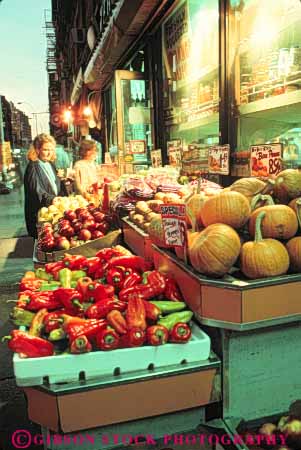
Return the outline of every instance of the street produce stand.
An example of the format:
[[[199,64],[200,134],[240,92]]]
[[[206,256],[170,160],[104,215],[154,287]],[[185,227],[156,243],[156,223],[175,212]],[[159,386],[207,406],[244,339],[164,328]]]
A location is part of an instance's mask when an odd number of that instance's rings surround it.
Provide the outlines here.
[[[86,205],[86,211],[65,212],[56,225],[44,225],[54,237],[57,232],[70,239],[70,229],[80,221],[92,233],[97,223],[109,222],[108,216],[116,214],[123,227],[123,241],[137,256],[115,242],[97,248],[100,241],[107,242],[110,234],[75,246],[76,254],[60,254],[61,258],[38,269],[33,280],[26,273],[21,282],[17,307],[34,316],[26,329],[38,329],[34,325],[40,315],[43,303],[36,291],[48,291],[47,303],[56,316],[52,320],[43,318],[42,335],[45,354],[25,358],[21,348],[9,344],[14,352],[14,368],[17,382],[27,394],[29,418],[42,426],[44,435],[60,432],[76,434],[80,430],[92,430],[98,441],[93,448],[115,448],[136,442],[119,442],[107,436],[119,434],[146,436],[151,434],[156,441],[168,435],[194,430],[201,426],[220,434],[227,434],[236,448],[246,448],[246,444],[234,442],[238,433],[272,437],[277,440],[282,433],[290,432],[290,420],[301,419],[301,409],[292,410],[292,404],[299,398],[301,368],[298,362],[301,314],[300,292],[301,282],[300,220],[301,192],[300,171],[281,172],[273,183],[255,179],[243,179],[224,189],[199,182],[185,189],[187,196],[152,193],[153,198],[136,200],[142,191],[147,192],[143,181],[130,181],[127,188],[133,197],[121,193],[105,214],[93,205]],[[15,324],[26,326],[20,319],[24,312],[15,311]],[[185,212],[184,227],[191,226],[185,238],[181,214]],[[81,249],[90,245],[93,252],[82,256]],[[168,241],[177,242],[184,238],[182,246],[173,247]],[[52,243],[48,230],[44,244]],[[289,447],[297,450],[299,443],[292,442]],[[47,448],[56,448],[52,442],[47,442]],[[266,432],[267,420],[273,429]],[[287,176],[293,178],[284,185]],[[134,205],[129,208],[129,198]]]

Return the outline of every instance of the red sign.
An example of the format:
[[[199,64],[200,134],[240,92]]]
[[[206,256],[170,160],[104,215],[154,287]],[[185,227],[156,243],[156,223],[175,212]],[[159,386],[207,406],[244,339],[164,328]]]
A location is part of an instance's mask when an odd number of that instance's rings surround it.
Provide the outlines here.
[[[187,234],[186,211],[186,206],[182,204],[168,204],[164,205],[161,205],[161,212],[164,234],[165,244],[172,247],[185,247],[187,242]]]

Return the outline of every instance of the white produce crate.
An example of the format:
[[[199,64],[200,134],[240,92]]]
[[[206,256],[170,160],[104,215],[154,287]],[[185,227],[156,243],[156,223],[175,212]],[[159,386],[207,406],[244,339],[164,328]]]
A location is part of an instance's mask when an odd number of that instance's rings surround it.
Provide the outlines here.
[[[78,381],[84,371],[84,377],[86,381],[101,376],[111,376],[118,370],[122,374],[134,371],[148,369],[151,364],[156,368],[170,365],[179,364],[184,360],[188,363],[196,362],[209,359],[210,350],[210,338],[196,324],[192,324],[192,339],[186,344],[179,344],[169,343],[162,346],[146,346],[134,348],[117,349],[110,351],[97,351],[80,355],[75,355],[67,354],[48,357],[36,358],[20,358],[16,353],[13,358],[14,370],[17,386],[35,386],[42,385],[44,376],[49,378],[49,384],[76,381]]]

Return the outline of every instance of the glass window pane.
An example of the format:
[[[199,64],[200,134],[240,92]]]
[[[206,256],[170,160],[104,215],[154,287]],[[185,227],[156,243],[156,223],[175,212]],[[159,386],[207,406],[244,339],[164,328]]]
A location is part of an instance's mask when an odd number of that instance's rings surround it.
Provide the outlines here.
[[[288,167],[301,163],[301,0],[231,0],[230,29],[231,34],[230,51],[232,90],[232,101],[235,113],[235,129],[237,150],[247,150],[250,145],[274,142],[284,142],[284,159]]]
[[[218,23],[219,17],[218,0],[187,0],[180,3],[165,21],[162,26],[164,100],[164,116],[165,134],[168,140],[181,139],[185,151],[190,143],[209,144],[219,143],[219,81],[218,76],[219,54]]]

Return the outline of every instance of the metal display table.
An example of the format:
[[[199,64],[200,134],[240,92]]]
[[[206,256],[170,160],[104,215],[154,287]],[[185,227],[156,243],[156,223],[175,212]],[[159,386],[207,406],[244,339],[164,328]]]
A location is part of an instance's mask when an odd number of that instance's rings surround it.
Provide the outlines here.
[[[202,276],[174,256],[171,252],[154,247],[154,259],[156,268],[175,277],[180,285],[185,300],[194,312],[197,319],[211,339],[213,351],[219,356],[222,362],[222,418],[206,424],[210,426],[220,428],[230,434],[237,434],[236,427],[240,421],[252,422],[287,412],[291,403],[301,397],[301,275],[288,275],[268,280],[241,281],[229,276],[222,280],[213,280]],[[236,447],[247,448],[237,444]]]

